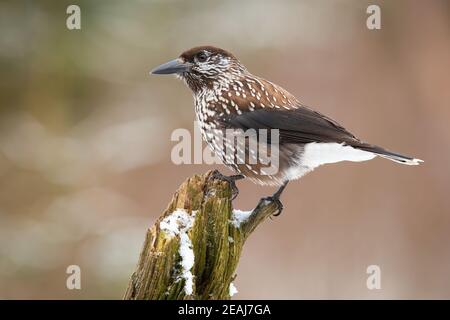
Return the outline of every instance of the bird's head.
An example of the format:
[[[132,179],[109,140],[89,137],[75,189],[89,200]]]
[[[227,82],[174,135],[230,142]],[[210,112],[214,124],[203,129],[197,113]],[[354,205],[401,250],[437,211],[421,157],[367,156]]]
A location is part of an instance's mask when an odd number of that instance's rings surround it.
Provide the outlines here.
[[[161,65],[151,71],[152,74],[174,74],[183,79],[194,92],[207,88],[213,88],[215,84],[219,84],[238,76],[245,71],[245,67],[241,64],[233,54],[225,50],[211,46],[203,46],[190,49],[182,53],[178,58]]]

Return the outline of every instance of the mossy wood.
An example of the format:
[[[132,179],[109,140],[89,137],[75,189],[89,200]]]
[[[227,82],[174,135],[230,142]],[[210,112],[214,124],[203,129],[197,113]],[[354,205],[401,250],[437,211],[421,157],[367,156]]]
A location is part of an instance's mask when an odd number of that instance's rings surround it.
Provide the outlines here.
[[[229,183],[221,178],[217,171],[210,171],[205,174],[192,176],[181,185],[163,214],[147,232],[136,269],[131,277],[124,299],[230,299],[229,288],[233,279],[245,241],[259,224],[278,210],[277,203],[261,200],[249,217],[238,226],[232,223],[233,213],[231,198],[232,191]],[[160,226],[161,221],[177,209],[183,209],[193,218],[193,224],[188,232],[195,258],[191,271],[194,277],[192,289],[192,294],[187,294],[185,288],[185,280],[181,275],[182,271],[180,251],[180,236],[170,236]]]

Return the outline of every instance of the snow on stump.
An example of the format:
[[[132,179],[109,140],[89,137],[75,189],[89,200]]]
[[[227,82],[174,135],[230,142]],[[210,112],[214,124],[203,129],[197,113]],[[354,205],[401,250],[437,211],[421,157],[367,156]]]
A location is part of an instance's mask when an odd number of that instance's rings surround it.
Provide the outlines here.
[[[232,191],[229,183],[221,179],[217,171],[210,171],[205,174],[191,177],[181,185],[163,214],[147,232],[146,236],[136,269],[130,279],[124,298],[128,300],[135,299],[151,300],[156,299],[228,299],[238,291],[232,283],[245,241],[258,225],[268,217],[277,212],[277,205],[268,201],[261,200],[254,210],[250,211],[233,210],[231,201]]]

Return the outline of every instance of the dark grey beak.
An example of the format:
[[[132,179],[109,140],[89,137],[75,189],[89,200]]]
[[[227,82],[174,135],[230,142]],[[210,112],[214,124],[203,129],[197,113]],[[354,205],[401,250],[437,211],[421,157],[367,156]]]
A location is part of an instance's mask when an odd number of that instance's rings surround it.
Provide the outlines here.
[[[157,67],[151,71],[151,74],[168,74],[181,73],[189,71],[191,66],[189,63],[183,62],[180,58],[173,60],[163,64]]]

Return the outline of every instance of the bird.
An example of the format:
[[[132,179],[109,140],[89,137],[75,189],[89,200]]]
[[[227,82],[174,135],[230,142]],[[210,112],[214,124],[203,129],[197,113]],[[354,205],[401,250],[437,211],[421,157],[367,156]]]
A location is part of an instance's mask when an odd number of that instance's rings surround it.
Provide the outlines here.
[[[336,121],[303,104],[292,94],[280,86],[253,74],[229,51],[209,45],[195,47],[183,52],[179,57],[152,69],[151,74],[161,75],[172,74],[183,80],[193,93],[196,117],[204,140],[222,162],[237,174],[220,177],[232,183],[234,197],[239,193],[234,181],[246,178],[259,185],[278,186],[277,192],[265,199],[276,203],[279,207],[278,216],[283,208],[280,197],[288,182],[298,179],[322,165],[346,161],[360,162],[379,157],[406,165],[418,165],[422,160],[390,151],[378,146],[364,142],[351,133]],[[261,151],[276,159],[277,167],[273,170],[268,170],[267,159],[262,159]],[[237,131],[245,143],[237,146],[234,142],[236,137],[229,138],[225,133]],[[265,139],[254,132],[266,132]],[[244,135],[252,129],[253,134]]]

